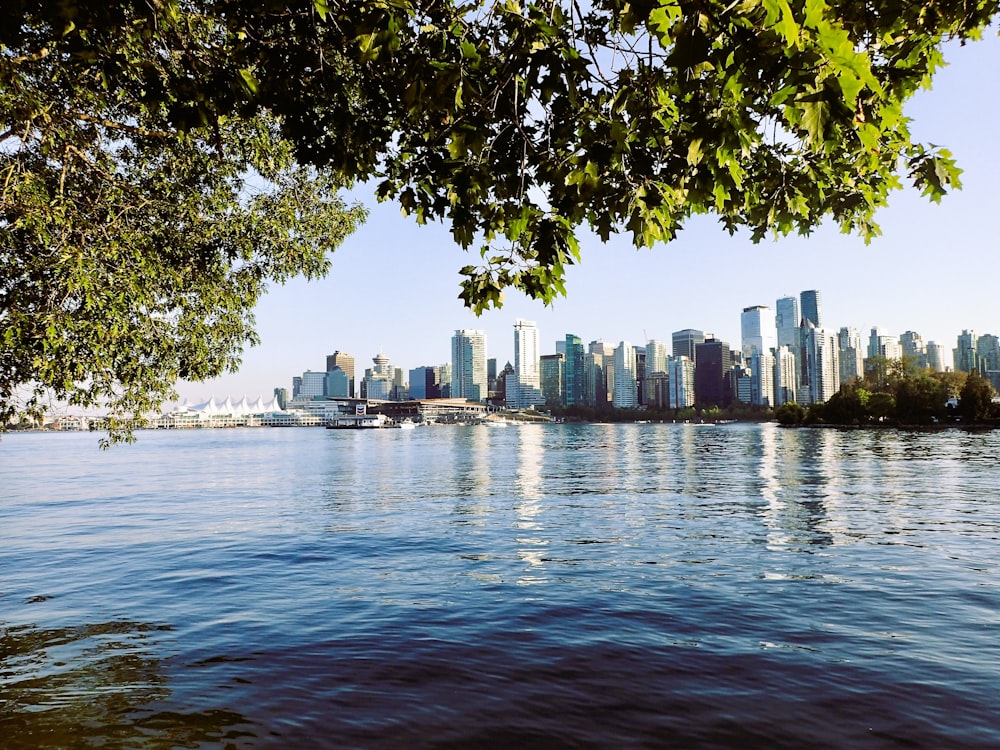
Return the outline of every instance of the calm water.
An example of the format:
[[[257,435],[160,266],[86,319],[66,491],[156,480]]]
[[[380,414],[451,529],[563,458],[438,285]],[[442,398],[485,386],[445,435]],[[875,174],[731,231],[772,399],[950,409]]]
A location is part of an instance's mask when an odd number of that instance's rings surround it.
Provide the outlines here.
[[[6,749],[46,747],[481,747],[998,748],[1000,738],[1000,433],[789,430],[767,425],[546,425],[504,429],[443,427],[365,432],[281,429],[140,433],[139,444],[100,452],[94,434],[8,435],[0,443],[0,746]]]

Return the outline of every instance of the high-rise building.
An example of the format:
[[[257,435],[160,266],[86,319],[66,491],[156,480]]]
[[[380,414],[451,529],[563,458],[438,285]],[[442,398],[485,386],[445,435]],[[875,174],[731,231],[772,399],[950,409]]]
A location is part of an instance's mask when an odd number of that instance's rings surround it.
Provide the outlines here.
[[[886,334],[880,327],[876,326],[871,329],[868,344],[868,360],[877,357],[883,357],[889,360],[902,360],[903,350],[896,336]]]
[[[392,393],[395,386],[395,369],[391,366],[389,358],[380,351],[373,359],[374,367],[366,372],[365,387],[366,398],[387,400],[392,398]]]
[[[648,341],[645,352],[646,352],[645,371],[648,376],[654,373],[667,373],[668,352],[665,344],[654,339]]]
[[[695,366],[693,360],[684,355],[672,357],[668,364],[669,376],[669,407],[673,409],[681,409],[690,407],[695,404],[695,389],[694,385],[695,373]]]
[[[799,388],[799,369],[796,354],[798,348],[793,349],[788,346],[783,345],[776,348],[774,367],[774,377],[773,382],[775,398],[774,405],[776,407],[788,402],[796,402],[796,395]]]
[[[669,409],[669,398],[670,394],[669,381],[669,374],[665,371],[649,373],[646,377],[644,391],[645,404],[652,409],[661,410]]]
[[[349,395],[354,398],[355,392],[355,356],[340,351],[336,351],[332,354],[327,356],[326,361],[326,371],[328,372],[338,367],[346,374],[349,380]]]
[[[744,363],[748,363],[754,351],[762,353],[767,353],[777,346],[777,336],[775,322],[775,317],[769,307],[759,305],[744,308],[741,315],[742,356]]]
[[[409,398],[417,400],[441,398],[441,368],[432,366],[422,366],[409,370]]]
[[[976,346],[976,352],[979,366],[982,373],[1000,370],[1000,338],[992,334],[984,334],[977,339]]]
[[[692,362],[696,362],[696,347],[705,341],[705,335],[703,331],[692,329],[684,329],[672,333],[672,355],[675,357],[683,355],[689,358]]]
[[[540,368],[541,394],[544,404],[549,407],[560,405],[563,401],[563,376],[565,357],[562,353],[544,355],[540,356]]]
[[[300,385],[297,396],[302,397],[309,397],[317,398],[325,396],[325,386],[326,372],[311,371],[307,371],[302,374],[300,381]]]
[[[800,292],[800,297],[801,319],[810,321],[815,328],[822,328],[822,309],[821,294],[819,290],[808,290]]]
[[[919,333],[912,331],[905,331],[898,339],[900,344],[903,356],[909,358],[918,367],[923,368],[927,366],[926,348],[922,339]]]
[[[792,352],[797,351],[800,346],[799,327],[801,319],[799,313],[798,299],[793,296],[779,298],[776,302],[775,327],[776,327],[777,346],[787,346]]]
[[[506,404],[513,408],[527,408],[542,403],[539,364],[538,330],[535,322],[517,318],[514,325],[514,375],[506,380]]]
[[[452,357],[451,398],[463,398],[474,401],[483,401],[488,395],[488,388],[486,358],[486,333],[477,329],[459,329],[452,338]]]
[[[927,354],[927,367],[934,372],[946,372],[946,355],[944,346],[933,341],[929,341],[926,346]]]
[[[840,382],[845,383],[864,376],[864,358],[860,333],[854,327],[842,327],[838,333],[838,343],[840,376]]]
[[[606,406],[613,399],[615,362],[615,347],[600,340],[590,342],[588,349],[591,354],[601,356],[600,362],[601,372],[603,376],[603,383],[595,386],[595,394],[598,398],[597,406]]]
[[[761,406],[770,407],[775,407],[775,392],[774,381],[775,357],[771,348],[760,352],[754,347],[749,360],[749,368],[751,379],[751,394],[750,403]]]
[[[567,334],[565,338],[565,355],[564,368],[563,401],[567,406],[584,403],[584,384],[585,380],[584,365],[585,351],[580,338],[572,334]]]
[[[957,346],[953,351],[954,370],[968,373],[975,369],[978,369],[978,362],[977,349],[978,337],[973,331],[965,329],[957,338]]]
[[[730,380],[732,365],[731,352],[728,342],[710,338],[696,346],[695,365],[695,395],[697,403],[704,405],[728,406],[731,402],[733,388]]]
[[[823,403],[830,399],[840,388],[838,351],[837,337],[821,328],[807,326],[805,342],[807,369],[809,376],[808,384],[809,403]]]
[[[615,408],[636,408],[638,404],[638,391],[636,353],[635,348],[628,342],[623,340],[615,350],[614,357],[614,386],[612,403]]]
[[[286,408],[286,404],[290,398],[288,388],[276,387],[274,390],[274,396],[279,408],[283,410]]]
[[[336,366],[326,373],[325,395],[334,398],[346,398],[350,397],[350,380],[346,373],[340,367]]]

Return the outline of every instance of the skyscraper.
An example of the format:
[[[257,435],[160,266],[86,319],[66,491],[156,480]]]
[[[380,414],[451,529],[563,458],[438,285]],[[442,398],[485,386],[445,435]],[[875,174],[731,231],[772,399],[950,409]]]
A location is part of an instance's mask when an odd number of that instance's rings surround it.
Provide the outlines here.
[[[776,310],[775,319],[777,346],[787,346],[792,352],[796,352],[800,346],[799,333],[800,318],[798,301],[796,297],[788,296],[780,298],[776,301]]]
[[[822,311],[821,294],[819,290],[807,290],[800,293],[800,301],[801,315],[802,319],[810,321],[816,328],[822,328]]]
[[[743,308],[741,316],[742,355],[744,363],[749,363],[754,351],[764,354],[768,353],[777,346],[777,336],[775,322],[775,317],[769,307],[759,305]]]
[[[840,388],[839,371],[839,353],[836,336],[820,328],[808,326],[806,330],[805,344],[808,375],[809,403],[823,403],[830,399]]]
[[[564,379],[563,390],[563,401],[567,406],[584,403],[584,365],[585,351],[580,338],[572,334],[566,334],[565,341]]]
[[[972,331],[965,329],[957,338],[957,346],[953,351],[954,370],[969,373],[974,369],[978,369],[978,359],[977,350],[978,336]]]
[[[549,407],[560,405],[563,401],[563,376],[565,357],[561,352],[556,354],[544,355],[540,356],[540,368],[541,394],[544,404]]]
[[[707,405],[728,406],[731,402],[732,389],[730,384],[731,356],[729,343],[711,338],[697,345],[695,361],[695,395],[697,403]]]
[[[538,330],[535,322],[517,318],[514,325],[514,376],[507,379],[506,401],[508,406],[515,408],[525,408],[542,403],[539,364]]]
[[[487,397],[486,334],[480,329],[461,329],[455,331],[452,341],[452,358],[451,397],[478,401],[482,401]]]
[[[694,386],[695,370],[693,361],[685,355],[671,357],[668,367],[669,371],[669,388],[670,392],[669,403],[670,408],[681,409],[693,406],[695,402],[695,390]]]
[[[665,344],[654,339],[652,339],[647,342],[645,369],[647,376],[656,373],[667,373],[668,352]]]
[[[864,376],[863,355],[860,333],[854,327],[842,327],[838,333],[838,342],[840,377],[840,382],[845,383]]]
[[[622,340],[615,350],[614,357],[614,387],[612,403],[617,408],[634,408],[638,407],[636,351],[634,347],[627,341]]]
[[[326,361],[326,371],[329,372],[338,367],[347,375],[349,382],[349,395],[354,398],[355,392],[355,357],[344,352],[336,351],[332,354],[327,356]]]
[[[696,349],[697,345],[705,341],[705,335],[703,331],[692,329],[684,329],[672,333],[672,355],[675,357],[683,355],[689,358],[692,362],[696,362]]]

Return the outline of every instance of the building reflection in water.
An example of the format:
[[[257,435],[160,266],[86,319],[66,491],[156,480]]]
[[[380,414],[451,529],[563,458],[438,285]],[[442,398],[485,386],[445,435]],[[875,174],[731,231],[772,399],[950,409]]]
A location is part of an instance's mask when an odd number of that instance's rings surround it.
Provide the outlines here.
[[[164,663],[149,654],[160,649],[157,642],[170,627],[125,621],[117,621],[60,628],[41,628],[31,625],[8,625],[0,620],[0,675],[4,676],[0,702],[0,745],[6,750],[25,750],[42,747],[191,747],[203,745],[249,746],[255,735],[247,718],[225,706],[201,711],[184,711],[170,705],[171,693]]]
[[[519,585],[533,585],[546,583],[547,579],[541,572],[549,542],[544,537],[544,528],[541,522],[543,487],[542,469],[544,462],[544,444],[545,428],[535,425],[526,425],[517,428],[518,442],[515,490],[515,520],[517,555],[528,566],[518,578]]]
[[[772,425],[762,425],[755,433],[760,441],[758,473],[761,497],[767,502],[764,508],[764,523],[767,528],[767,544],[770,549],[808,552],[817,547],[835,543],[830,528],[828,505],[837,493],[837,478],[833,469],[836,457],[835,436],[826,430],[783,429]]]

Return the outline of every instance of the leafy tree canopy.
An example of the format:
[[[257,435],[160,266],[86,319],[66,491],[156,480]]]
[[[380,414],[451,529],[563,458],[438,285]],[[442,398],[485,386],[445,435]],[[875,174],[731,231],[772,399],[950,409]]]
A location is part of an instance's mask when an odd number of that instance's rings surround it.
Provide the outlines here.
[[[565,267],[580,259],[576,233],[586,226],[603,238],[625,231],[639,247],[671,240],[691,214],[714,212],[729,232],[747,226],[756,240],[770,233],[808,232],[827,216],[867,238],[879,233],[873,215],[905,175],[934,201],[959,180],[949,152],[912,141],[902,105],[940,66],[943,41],[977,39],[999,11],[995,0],[839,2],[835,0],[549,0],[545,2],[425,0],[147,0],[7,0],[0,9],[0,229],[0,311],[3,382],[41,382],[70,393],[81,380],[102,395],[151,367],[172,375],[207,376],[233,360],[233,345],[250,337],[249,306],[267,279],[323,272],[322,255],[358,218],[336,202],[332,188],[344,181],[375,180],[380,198],[392,198],[419,221],[445,220],[460,246],[480,245],[481,261],[463,268],[462,297],[476,312],[500,303],[502,290],[510,286],[546,302],[562,292]],[[252,168],[271,185],[258,206],[245,197],[242,175]],[[223,344],[190,348],[194,332],[211,328]],[[161,362],[162,351],[149,341],[178,349]],[[122,404],[140,405],[136,390]],[[130,334],[144,332],[129,353]]]

